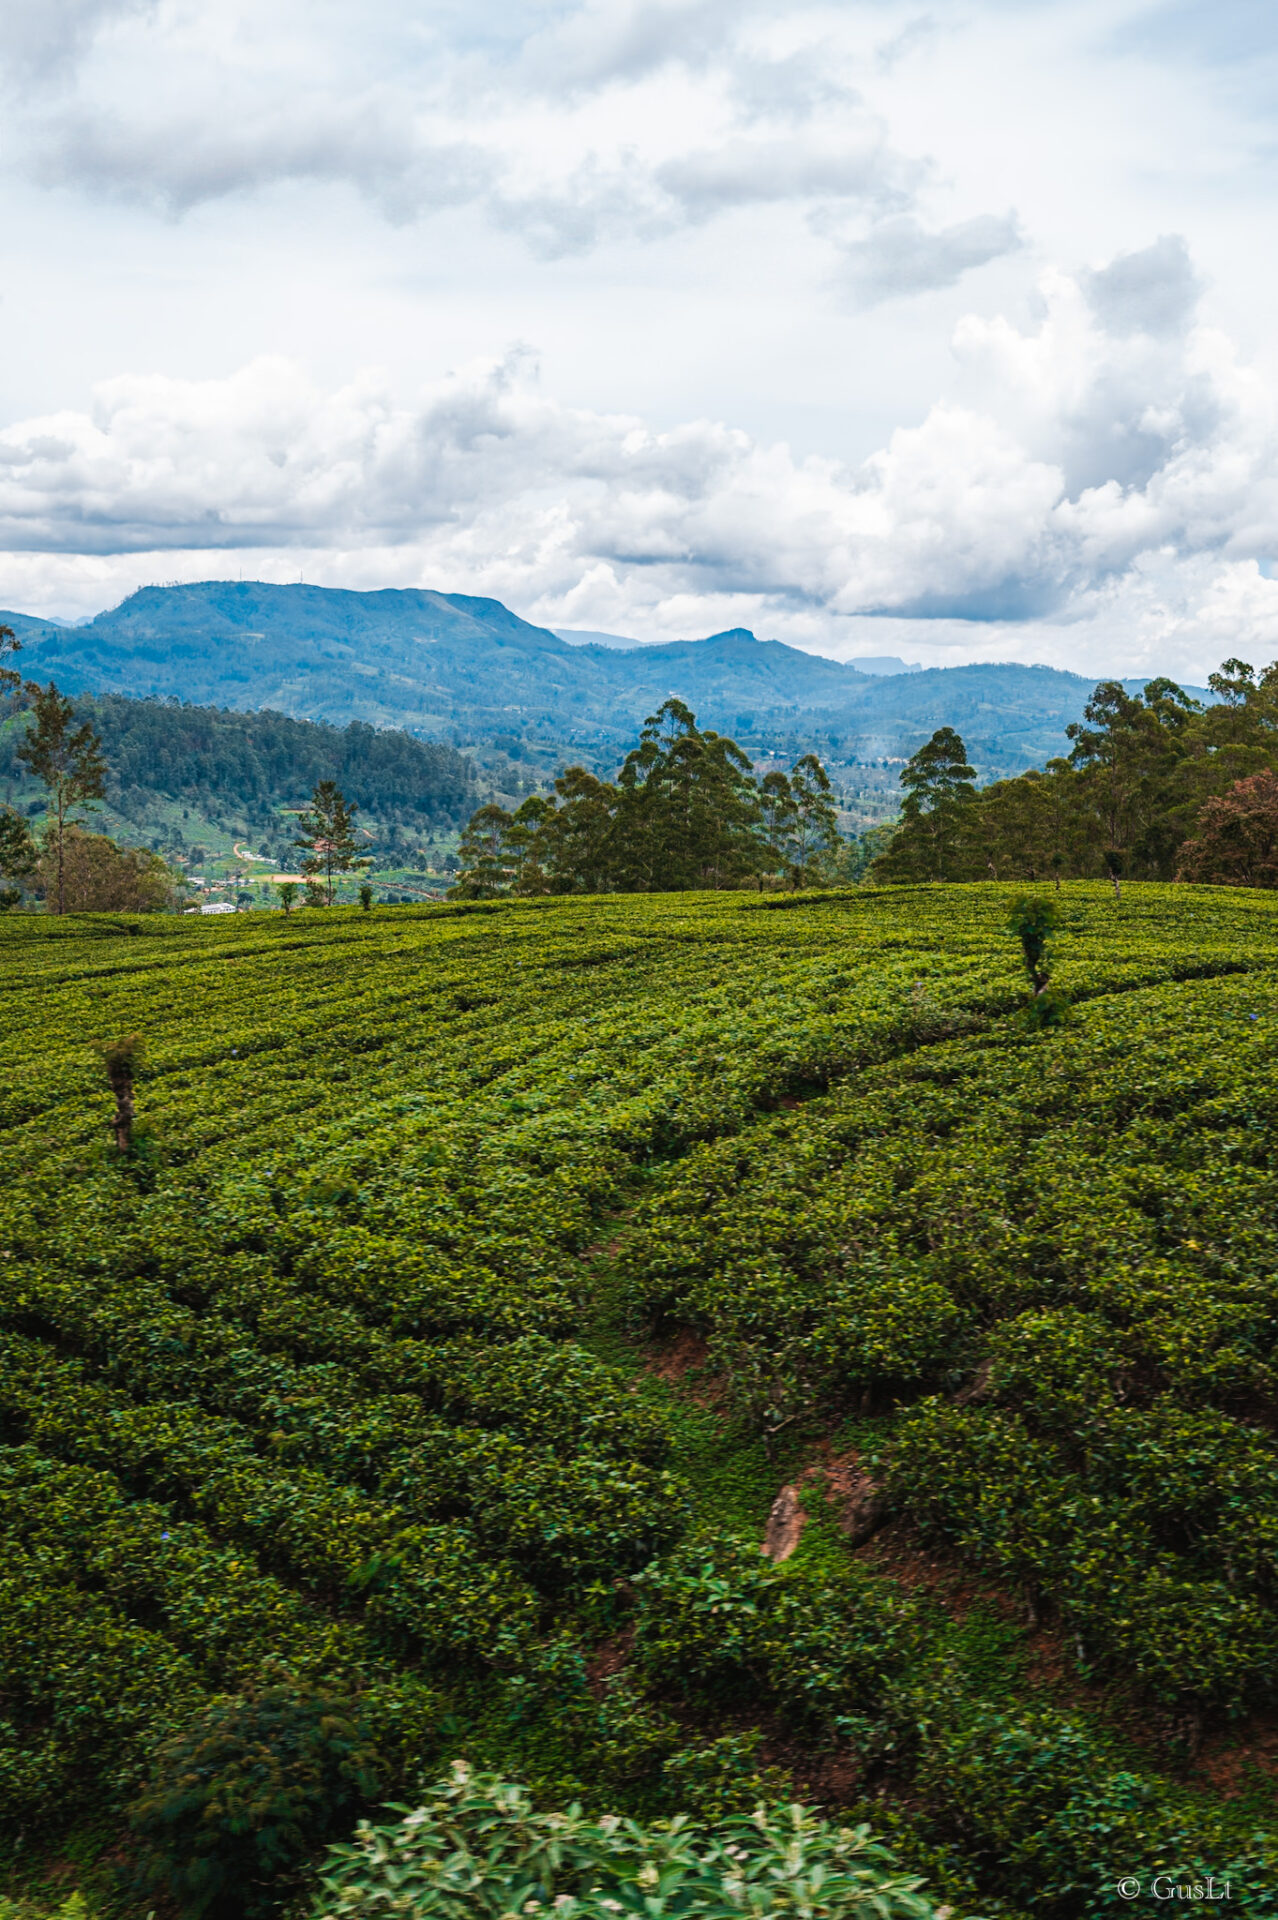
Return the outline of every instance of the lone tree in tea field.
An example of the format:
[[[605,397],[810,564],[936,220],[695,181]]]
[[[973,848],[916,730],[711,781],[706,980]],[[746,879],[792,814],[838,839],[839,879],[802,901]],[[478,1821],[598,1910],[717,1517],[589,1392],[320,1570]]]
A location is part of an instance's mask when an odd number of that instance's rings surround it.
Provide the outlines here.
[[[1051,938],[1059,925],[1059,914],[1055,901],[1046,897],[1032,897],[1015,901],[1009,916],[1009,929],[1019,938],[1024,965],[1036,998],[1043,993],[1049,984],[1048,950]]]
[[[111,1042],[99,1043],[98,1049],[105,1067],[107,1079],[117,1104],[112,1124],[116,1150],[126,1157],[132,1150],[132,1131],[135,1117],[134,1098],[135,1070],[141,1063],[145,1046],[141,1036],[133,1034]]]
[[[48,789],[49,803],[46,832],[46,852],[52,854],[50,877],[58,914],[65,912],[67,839],[70,829],[84,825],[84,810],[105,799],[105,764],[99,737],[88,720],[75,727],[74,705],[50,682],[48,687],[31,689],[34,725],[16,755]]]
[[[305,851],[301,866],[309,888],[323,890],[324,904],[332,906],[336,876],[364,868],[368,863],[359,857],[360,847],[355,835],[354,816],[358,809],[347,802],[340,788],[331,780],[322,780],[314,788],[309,809],[301,816],[295,844]]]

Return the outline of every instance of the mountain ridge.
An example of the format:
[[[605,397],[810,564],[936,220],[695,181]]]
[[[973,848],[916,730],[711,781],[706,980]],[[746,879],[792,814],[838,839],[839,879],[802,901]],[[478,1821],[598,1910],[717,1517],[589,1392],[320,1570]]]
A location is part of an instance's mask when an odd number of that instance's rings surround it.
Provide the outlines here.
[[[252,711],[268,708],[300,719],[394,727],[456,745],[496,743],[508,751],[592,758],[602,766],[629,746],[647,714],[672,693],[685,700],[704,724],[731,733],[756,755],[814,748],[851,767],[904,760],[939,725],[955,726],[987,779],[1037,763],[1066,749],[1065,727],[1081,716],[1094,682],[1054,667],[991,663],[874,674],[734,627],[701,639],[618,646],[570,641],[521,618],[497,599],[418,588],[348,589],[252,582],[208,582],[140,588],[118,605],[75,627],[18,613],[0,614],[23,642],[22,668],[30,675],[55,679],[68,693],[119,694]]]

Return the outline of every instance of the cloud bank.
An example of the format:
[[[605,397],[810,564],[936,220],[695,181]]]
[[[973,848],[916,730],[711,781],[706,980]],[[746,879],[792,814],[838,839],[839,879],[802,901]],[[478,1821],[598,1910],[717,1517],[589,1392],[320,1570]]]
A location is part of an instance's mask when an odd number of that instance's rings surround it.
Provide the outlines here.
[[[319,11],[290,0],[165,5],[155,0],[15,0],[0,23],[0,72],[9,78],[9,164],[37,186],[156,211],[174,220],[227,199],[247,203],[286,188],[343,186],[394,224],[414,223],[462,207],[544,260],[666,238],[730,214],[784,203],[798,209],[818,235],[916,214],[936,171],[928,156],[899,150],[856,83],[868,61],[857,21],[838,30],[767,0],[596,0],[541,17],[477,0],[465,32],[443,7],[416,27],[392,0],[337,0]],[[915,244],[896,274],[901,288],[946,285],[1017,243],[997,216],[983,216]],[[902,251],[891,229],[866,244]]]
[[[470,370],[402,404],[372,375],[323,393],[289,362],[262,360],[221,381],[120,377],[99,387],[92,409],[20,422],[0,432],[0,579],[9,603],[104,604],[104,585],[169,574],[161,556],[180,555],[183,578],[228,570],[366,584],[419,582],[493,593],[550,624],[683,633],[737,620],[827,649],[868,616],[931,623],[932,644],[992,653],[957,622],[1011,622],[992,652],[1033,652],[1046,625],[1096,628],[1131,661],[1158,628],[1201,672],[1221,645],[1264,641],[1278,595],[1258,563],[1278,546],[1278,459],[1274,394],[1218,334],[1193,324],[1194,271],[1182,244],[1167,238],[1098,270],[1044,275],[1036,325],[968,316],[954,337],[960,389],[857,466],[792,453],[713,420],[657,431],[638,418],[569,407],[543,392],[527,355]]]

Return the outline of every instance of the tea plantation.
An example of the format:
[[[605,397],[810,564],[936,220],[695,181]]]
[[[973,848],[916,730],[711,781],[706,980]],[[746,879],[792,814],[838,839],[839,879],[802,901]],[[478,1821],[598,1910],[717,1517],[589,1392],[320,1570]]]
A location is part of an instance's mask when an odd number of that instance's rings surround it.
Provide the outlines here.
[[[77,1883],[103,1915],[489,1912],[468,1882],[437,1891],[464,1851],[453,1802],[478,1768],[473,1830],[543,1860],[542,1816],[574,1801],[580,1880],[523,1880],[518,1911],[770,1912],[1088,1916],[1152,1910],[1154,1885],[1229,1884],[1233,1911],[1278,1915],[1278,1446],[1278,898],[1233,890],[1066,885],[1054,974],[1068,1017],[1032,1032],[1006,886],[542,900],[223,919],[0,919],[5,1064],[0,1109],[0,1887],[51,1908]],[[144,1036],[133,1153],[111,1145],[112,1098],[93,1042]],[[804,1524],[796,1552],[774,1565],[759,1549],[781,1486]],[[714,1831],[728,1878],[703,1900],[686,1835]]]

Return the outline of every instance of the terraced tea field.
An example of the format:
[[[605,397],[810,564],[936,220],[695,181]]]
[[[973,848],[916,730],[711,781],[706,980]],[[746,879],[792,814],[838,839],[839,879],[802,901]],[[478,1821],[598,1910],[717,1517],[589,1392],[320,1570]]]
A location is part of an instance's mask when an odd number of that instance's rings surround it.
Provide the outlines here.
[[[1073,1004],[1064,1024],[1031,1034],[1016,1019],[1027,992],[1001,886],[790,896],[692,895],[186,919],[0,920],[6,1065],[0,1161],[0,1849],[23,1886],[69,1857],[119,1914],[136,1912],[111,1869],[159,1749],[216,1700],[288,1685],[358,1699],[382,1797],[400,1801],[457,1755],[528,1780],[541,1801],[710,1817],[795,1791],[874,1827],[959,1915],[1130,1913],[1123,1875],[1231,1879],[1236,1911],[1278,1913],[1272,1841],[1278,1675],[1278,1182],[1278,899],[1220,889],[1066,886],[1055,979]],[[93,1043],[136,1032],[146,1038],[134,1156],[110,1148],[111,1097]],[[770,1506],[786,1485],[797,1550],[775,1565],[759,1553]]]

